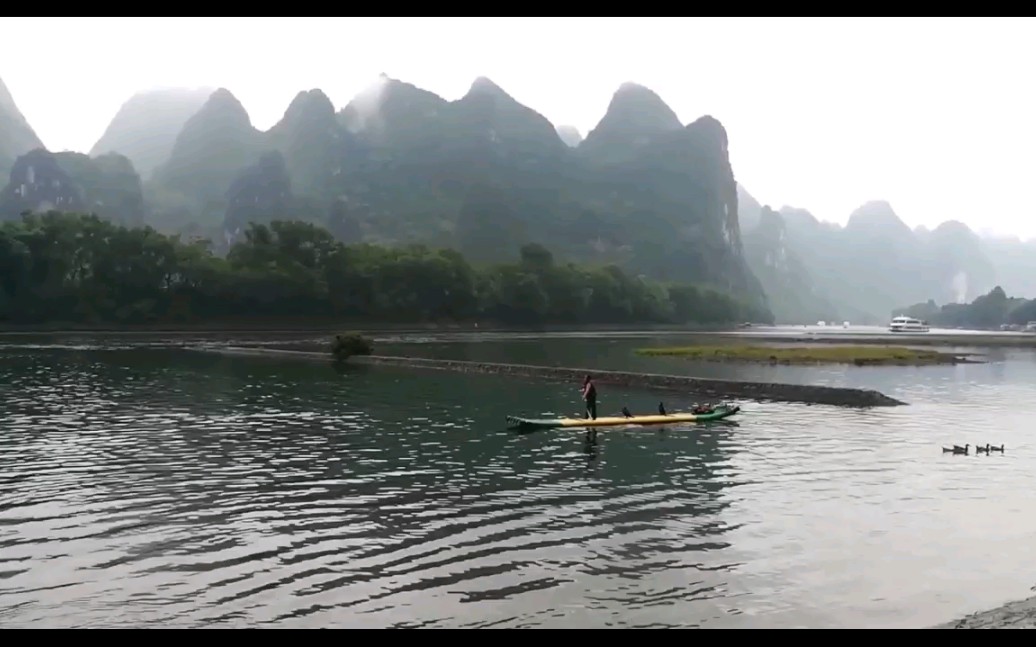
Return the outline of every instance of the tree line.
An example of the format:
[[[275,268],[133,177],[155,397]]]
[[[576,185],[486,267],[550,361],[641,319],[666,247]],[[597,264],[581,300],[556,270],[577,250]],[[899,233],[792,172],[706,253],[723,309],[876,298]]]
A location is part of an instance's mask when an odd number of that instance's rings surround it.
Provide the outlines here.
[[[1021,326],[1036,320],[1036,300],[1008,296],[1000,286],[996,286],[989,293],[980,296],[970,303],[953,303],[940,306],[932,300],[892,311],[893,316],[909,316],[927,321],[934,326],[952,328],[995,329],[1005,325]]]
[[[207,240],[190,241],[160,233],[149,227],[125,227],[92,215],[47,212],[0,224],[0,321],[11,323],[107,323],[130,324],[190,322],[255,317],[334,317],[389,323],[481,321],[521,325],[553,323],[679,323],[724,324],[747,320],[771,323],[772,315],[763,307],[748,305],[726,294],[693,285],[667,285],[628,275],[616,266],[588,267],[556,263],[549,251],[536,243],[523,246],[517,261],[476,267],[454,250],[421,246],[385,247],[369,244],[344,245],[324,228],[302,221],[274,221],[267,224],[250,224],[224,257],[213,253]]]

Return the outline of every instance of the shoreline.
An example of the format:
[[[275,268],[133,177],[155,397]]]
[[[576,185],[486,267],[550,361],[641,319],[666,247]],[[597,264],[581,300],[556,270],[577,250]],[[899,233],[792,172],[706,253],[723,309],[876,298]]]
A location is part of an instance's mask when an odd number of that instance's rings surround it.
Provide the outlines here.
[[[882,366],[919,366],[952,365],[982,362],[969,358],[975,353],[947,353],[929,349],[921,349],[904,346],[879,346],[875,344],[812,344],[814,345],[770,343],[707,344],[691,346],[654,346],[638,348],[633,351],[640,356],[677,358],[695,361],[728,364],[757,364],[803,366],[830,365]]]
[[[129,325],[107,324],[78,324],[64,323],[29,325],[0,324],[0,335],[104,334],[109,335],[140,334],[207,334],[252,333],[256,334],[339,333],[350,331],[365,333],[458,333],[467,334],[490,333],[524,333],[635,332],[706,334],[725,333],[727,329],[719,326],[698,327],[683,325],[645,323],[568,325],[556,324],[537,326],[506,325],[487,322],[442,323],[403,323],[338,320],[308,319],[303,321],[288,319],[268,319],[254,320],[244,319],[196,323],[172,323]]]
[[[800,330],[790,327],[774,330],[737,328],[729,326],[704,326],[642,323],[573,325],[569,324],[554,324],[537,326],[500,324],[492,322],[450,322],[404,323],[338,320],[317,318],[297,319],[261,318],[263,319],[217,320],[194,323],[164,323],[132,325],[59,323],[30,325],[0,324],[0,336],[95,335],[228,335],[233,334],[264,335],[336,334],[351,330],[366,335],[415,333],[420,334],[468,335],[489,334],[590,334],[594,333],[680,335],[708,340],[735,340],[740,343],[761,343],[793,346],[838,344],[847,345],[890,345],[915,347],[1036,348],[1036,334],[983,332],[960,334],[937,333],[831,332],[816,330]]]
[[[819,404],[856,408],[903,406],[908,404],[874,390],[811,385],[709,379],[684,376],[579,368],[557,367],[394,356],[367,355],[350,357],[346,364],[372,366],[394,366],[414,369],[445,370],[464,373],[484,373],[548,379],[564,382],[578,381],[586,374],[593,374],[597,383],[615,385],[627,388],[642,388],[667,391],[689,391],[704,396],[720,398],[738,398],[761,401]],[[245,347],[215,347],[203,345],[185,347],[192,351],[231,356],[279,357],[333,364],[329,353]]]
[[[970,614],[952,621],[929,627],[931,629],[1036,629],[1036,595],[1029,598],[1010,602],[995,608]]]
[[[725,331],[701,332],[689,333],[709,338],[740,340],[745,343],[761,342],[772,343],[780,343],[797,346],[802,345],[842,344],[861,345],[893,345],[909,347],[927,346],[958,347],[1010,347],[1025,348],[1036,347],[1036,335],[1016,333],[1012,334],[975,333],[958,335],[921,333],[822,333],[810,334],[809,332],[797,333]]]

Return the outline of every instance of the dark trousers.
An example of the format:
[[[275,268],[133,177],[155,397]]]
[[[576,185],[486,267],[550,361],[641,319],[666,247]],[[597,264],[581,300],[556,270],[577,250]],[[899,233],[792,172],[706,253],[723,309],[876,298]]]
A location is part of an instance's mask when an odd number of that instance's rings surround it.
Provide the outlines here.
[[[597,405],[595,397],[594,399],[586,399],[586,411],[585,418],[587,418],[595,420],[597,416]]]

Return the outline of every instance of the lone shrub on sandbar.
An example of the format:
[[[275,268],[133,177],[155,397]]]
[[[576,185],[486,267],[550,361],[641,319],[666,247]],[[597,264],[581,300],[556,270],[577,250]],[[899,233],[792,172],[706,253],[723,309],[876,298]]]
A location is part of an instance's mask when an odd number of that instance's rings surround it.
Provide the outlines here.
[[[336,335],[331,344],[331,353],[333,358],[336,363],[343,363],[353,356],[362,355],[371,355],[373,348],[372,341],[357,332],[351,332],[342,334]]]

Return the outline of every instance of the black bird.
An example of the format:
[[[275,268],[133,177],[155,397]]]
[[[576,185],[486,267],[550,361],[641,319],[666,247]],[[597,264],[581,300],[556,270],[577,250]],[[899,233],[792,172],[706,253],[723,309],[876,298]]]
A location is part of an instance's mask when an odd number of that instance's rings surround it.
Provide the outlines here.
[[[663,416],[667,415],[664,407],[662,402],[659,402],[658,407],[659,414]]]
[[[632,418],[633,416],[630,412],[627,407],[624,406],[622,409],[622,413],[625,418]]]
[[[969,450],[970,444],[967,444],[963,447],[955,445],[951,448],[942,447],[943,453],[964,454],[968,454]]]
[[[981,453],[986,453],[988,454],[990,450],[990,445],[987,443],[984,447],[982,446],[976,446],[975,451],[976,449],[976,454]]]
[[[989,451],[998,451],[1002,453],[1004,452],[1004,446],[1002,443],[1001,446],[997,447],[996,446],[992,446],[986,445],[989,446]]]

